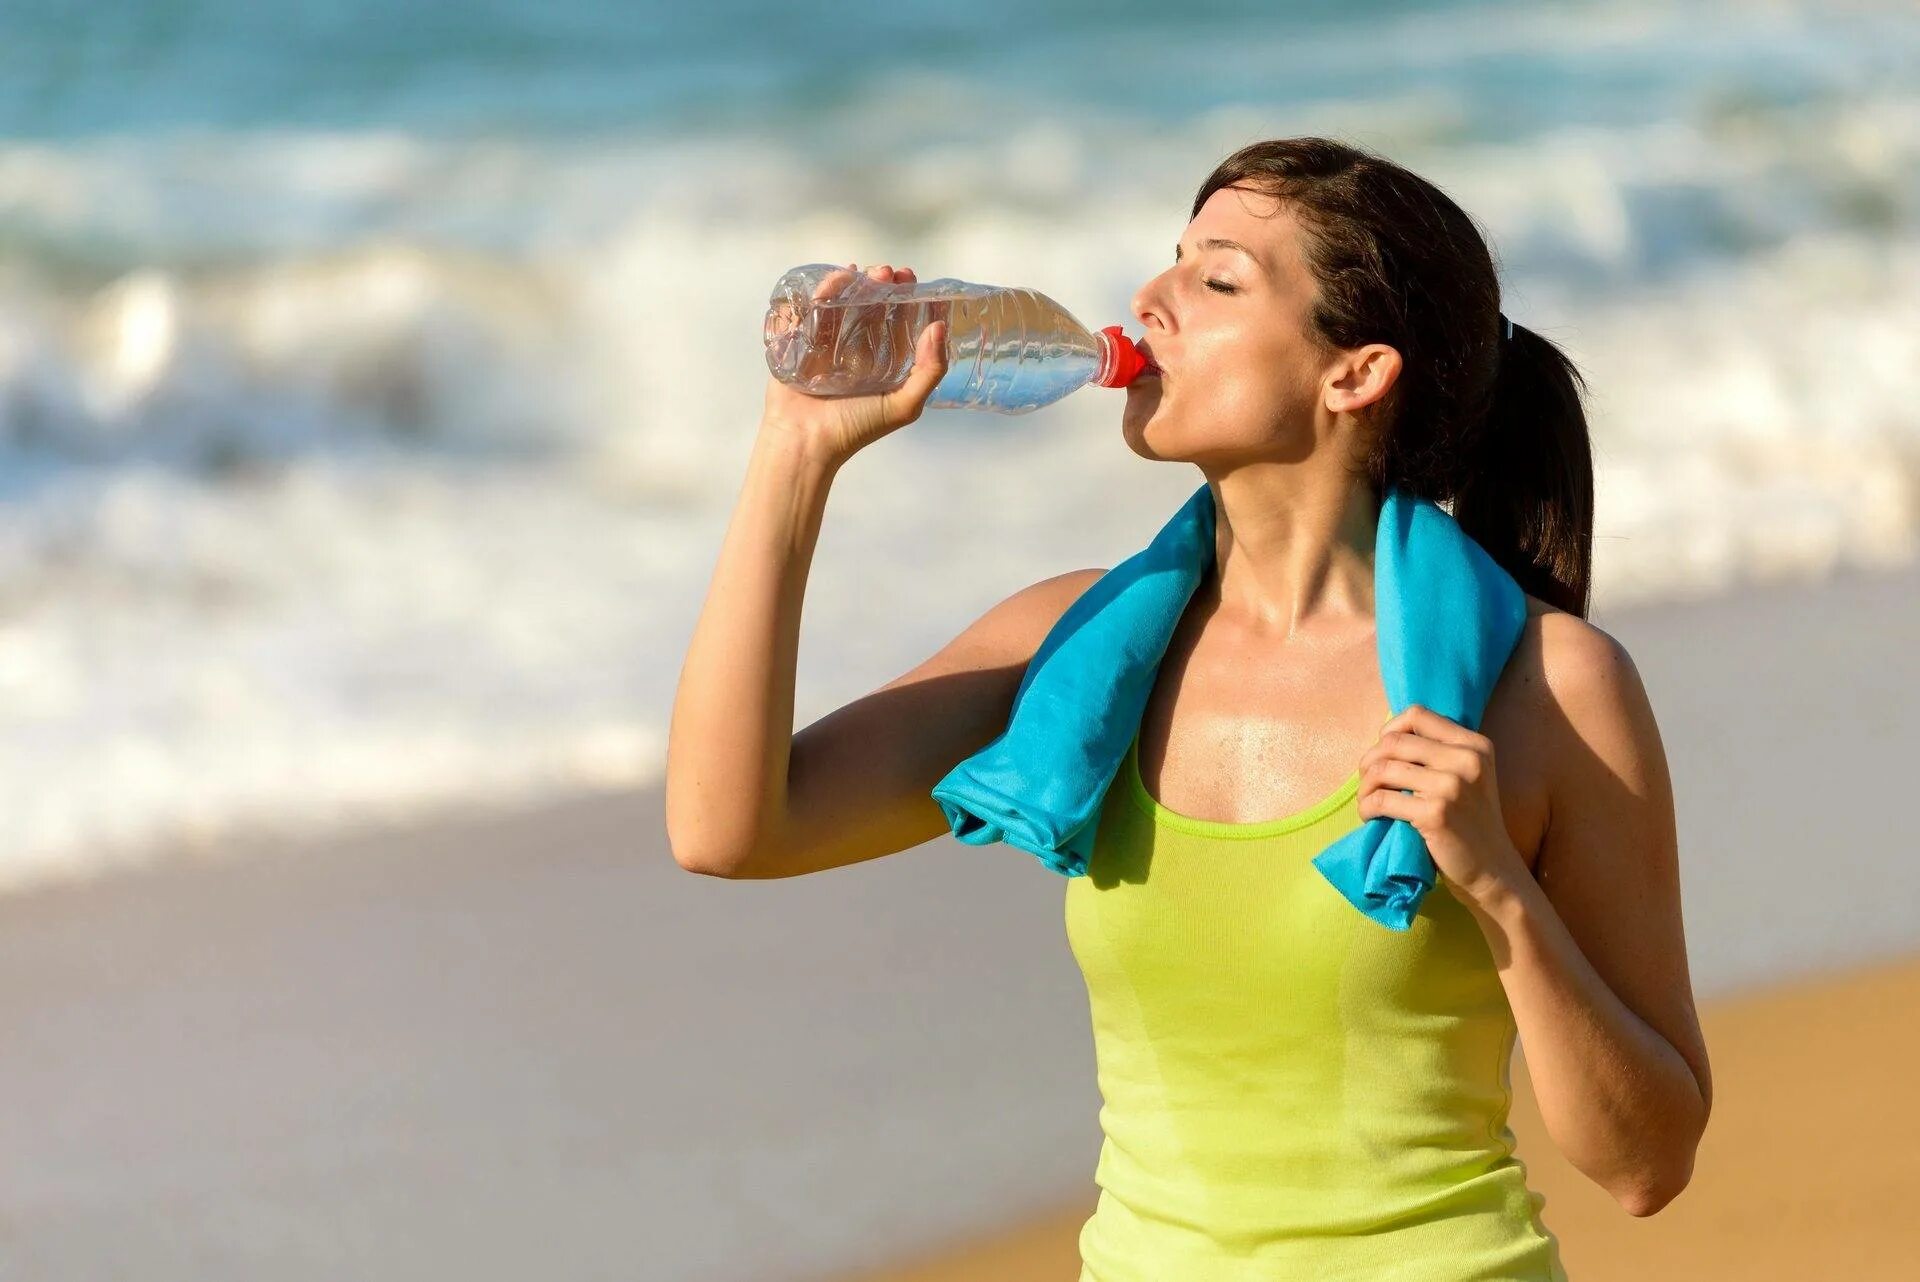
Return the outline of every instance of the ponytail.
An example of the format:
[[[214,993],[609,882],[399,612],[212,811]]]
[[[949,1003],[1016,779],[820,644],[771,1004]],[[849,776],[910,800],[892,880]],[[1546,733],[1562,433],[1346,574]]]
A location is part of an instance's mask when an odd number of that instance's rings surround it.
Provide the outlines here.
[[[1530,594],[1585,619],[1590,607],[1593,518],[1593,472],[1589,431],[1582,403],[1586,386],[1576,366],[1553,341],[1515,324],[1502,349],[1488,413],[1453,487],[1451,511],[1458,524]]]
[[[1310,136],[1256,141],[1227,156],[1204,181],[1191,206],[1196,217],[1214,192],[1231,187],[1261,191],[1291,206],[1300,221],[1302,253],[1319,289],[1310,317],[1311,334],[1330,351],[1383,342],[1402,354],[1401,374],[1368,418],[1362,470],[1377,497],[1390,485],[1449,507],[1456,522],[1531,595],[1584,619],[1589,609],[1593,512],[1592,462],[1581,375],[1557,345],[1530,330],[1495,324],[1501,292],[1495,261],[1478,226],[1444,190],[1383,156],[1335,139]]]

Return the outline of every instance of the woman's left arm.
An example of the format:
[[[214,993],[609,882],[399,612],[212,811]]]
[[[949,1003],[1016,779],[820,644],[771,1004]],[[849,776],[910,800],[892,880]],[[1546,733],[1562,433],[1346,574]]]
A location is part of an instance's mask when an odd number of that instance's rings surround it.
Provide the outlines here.
[[[1362,760],[1361,814],[1403,817],[1420,830],[1441,873],[1481,924],[1514,1013],[1531,1081],[1547,1129],[1566,1158],[1636,1216],[1652,1215],[1688,1184],[1711,1105],[1710,1068],[1691,989],[1682,922],[1674,805],[1665,753],[1643,684],[1630,656],[1610,635],[1570,614],[1541,617],[1547,683],[1564,720],[1549,787],[1550,820],[1532,873],[1506,833],[1495,782],[1491,740],[1416,704],[1392,719]]]

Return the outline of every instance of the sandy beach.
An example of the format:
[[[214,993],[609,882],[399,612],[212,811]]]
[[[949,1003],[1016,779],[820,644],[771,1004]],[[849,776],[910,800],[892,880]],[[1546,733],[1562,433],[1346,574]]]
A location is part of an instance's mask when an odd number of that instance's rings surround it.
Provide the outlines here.
[[[1513,1127],[1531,1184],[1546,1196],[1544,1216],[1560,1239],[1570,1282],[1628,1282],[1672,1278],[1735,1278],[1757,1282],[1801,1282],[1806,1279],[1886,1279],[1904,1276],[1920,1249],[1920,1230],[1908,1210],[1920,1185],[1920,1127],[1890,1105],[1908,1090],[1917,1040],[1912,1012],[1920,1010],[1920,952],[1902,959],[1702,1002],[1702,1023],[1715,1059],[1715,1109],[1690,1188],[1656,1216],[1635,1220],[1561,1157],[1545,1131],[1526,1078],[1523,1054],[1515,1058]],[[1071,1282],[1078,1274],[1077,1233],[1094,1204],[1091,1197],[998,1234],[895,1267],[856,1275],[847,1282]]]
[[[1073,1232],[1092,1203],[1098,1104],[1084,994],[1060,928],[1062,881],[1019,852],[938,841],[899,856],[790,882],[729,883],[682,873],[666,851],[657,790],[315,843],[259,842],[0,899],[0,1094],[0,1274],[12,1279],[612,1278],[688,1282],[1073,1278]],[[1920,1245],[1905,1203],[1920,1190],[1920,1134],[1902,1096],[1920,1036],[1920,868],[1894,819],[1920,735],[1920,566],[1597,617],[1636,657],[1660,715],[1679,799],[1687,932],[1716,1074],[1716,1113],[1692,1187],[1660,1216],[1635,1221],[1560,1160],[1532,1110],[1521,1049],[1513,1125],[1574,1279],[1894,1277]]]
[[[878,375],[899,364],[897,324],[952,313],[943,395],[836,475],[811,556],[791,697],[801,727],[911,668],[1023,583],[1133,555],[1204,478],[1156,459],[1225,457],[1186,428],[1237,418],[1294,462],[1340,424],[1296,424],[1303,354],[1361,335],[1393,346],[1414,435],[1387,460],[1398,477],[1591,462],[1595,621],[1626,642],[1650,689],[1674,775],[1689,956],[1716,1068],[1717,1111],[1692,1189],[1655,1218],[1635,1221],[1563,1162],[1536,1114],[1520,1040],[1511,1123],[1575,1282],[1912,1276],[1920,1132],[1904,1096],[1920,1021],[1920,860],[1900,823],[1920,719],[1920,6],[1404,0],[1317,5],[690,5],[676,0],[144,5],[141,21],[73,21],[47,0],[7,8],[0,127],[0,1282],[1074,1282],[1102,1141],[1092,1018],[1063,920],[1068,882],[1019,849],[950,841],[788,882],[728,882],[680,870],[664,835],[661,771],[677,686],[783,368],[766,323],[783,276],[811,262],[900,269],[881,312],[809,312],[835,366]],[[1334,204],[1278,224],[1208,181],[1271,164],[1303,204],[1352,192],[1352,261],[1285,225],[1344,240]],[[1163,386],[1098,386],[1095,332],[1156,346]],[[1585,450],[1575,433],[1551,348],[1579,371]]]

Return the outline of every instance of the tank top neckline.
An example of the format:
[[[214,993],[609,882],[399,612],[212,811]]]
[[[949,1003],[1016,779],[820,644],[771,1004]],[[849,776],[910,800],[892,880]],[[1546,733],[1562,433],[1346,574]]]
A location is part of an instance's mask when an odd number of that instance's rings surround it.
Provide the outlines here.
[[[1132,797],[1141,810],[1157,823],[1169,828],[1194,835],[1232,839],[1246,839],[1281,835],[1307,828],[1332,816],[1357,794],[1361,774],[1358,768],[1331,794],[1305,808],[1277,818],[1243,823],[1212,820],[1185,815],[1164,806],[1149,793],[1139,772],[1138,753],[1139,736],[1137,731],[1127,751],[1124,771]]]

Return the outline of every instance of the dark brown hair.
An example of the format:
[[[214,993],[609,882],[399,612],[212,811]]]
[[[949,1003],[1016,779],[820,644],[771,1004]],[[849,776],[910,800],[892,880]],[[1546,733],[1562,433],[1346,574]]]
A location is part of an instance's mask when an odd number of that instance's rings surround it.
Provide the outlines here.
[[[1400,353],[1403,368],[1386,396],[1365,410],[1370,431],[1364,468],[1379,497],[1389,485],[1446,506],[1460,526],[1529,593],[1584,618],[1589,609],[1593,498],[1591,449],[1580,372],[1555,343],[1516,323],[1503,341],[1499,284],[1489,245],[1472,219],[1434,184],[1362,148],[1318,136],[1261,141],[1232,153],[1206,178],[1192,206],[1196,216],[1216,189],[1242,186],[1284,200],[1303,228],[1303,252],[1321,293],[1312,317],[1313,336],[1333,350],[1383,342]]]

